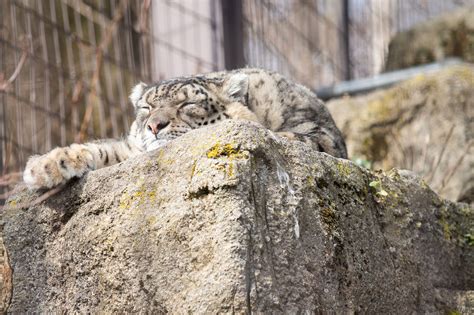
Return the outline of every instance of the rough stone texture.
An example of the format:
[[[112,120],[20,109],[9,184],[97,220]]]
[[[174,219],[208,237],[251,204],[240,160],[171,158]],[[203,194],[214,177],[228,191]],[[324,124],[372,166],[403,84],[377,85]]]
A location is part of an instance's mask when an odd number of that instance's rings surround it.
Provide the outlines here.
[[[474,202],[474,68],[471,64],[448,68],[430,76],[421,75],[389,89],[377,91],[366,95],[342,98],[330,101],[327,105],[335,120],[345,137],[349,155],[353,160],[358,158],[372,162],[374,168],[387,170],[393,168],[410,169],[423,177],[434,190],[444,197],[454,201]]]
[[[20,187],[9,201],[3,217],[3,235],[13,271],[13,293],[8,311],[13,313],[36,312],[131,312],[210,313],[227,312],[304,313],[337,313],[398,314],[460,312],[473,311],[474,267],[472,244],[472,210],[465,204],[457,204],[440,199],[423,181],[407,172],[372,173],[350,162],[309,150],[304,144],[277,138],[268,131],[251,123],[229,121],[213,127],[190,132],[159,150],[111,167],[92,172],[41,204],[28,208],[18,206],[33,201],[37,196]]]
[[[390,41],[386,67],[386,71],[391,71],[442,60],[448,57],[458,57],[470,62],[474,62],[474,6],[466,9],[461,9],[424,23],[417,26],[410,30],[398,34]]]

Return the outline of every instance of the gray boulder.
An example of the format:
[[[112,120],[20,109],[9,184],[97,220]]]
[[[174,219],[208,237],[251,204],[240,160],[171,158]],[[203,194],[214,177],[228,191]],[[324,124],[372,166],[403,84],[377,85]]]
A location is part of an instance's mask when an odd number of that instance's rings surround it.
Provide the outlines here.
[[[17,313],[31,312],[114,313],[138,312],[203,313],[381,313],[442,313],[450,311],[472,312],[474,281],[472,211],[466,204],[457,204],[441,199],[419,178],[408,172],[372,173],[350,162],[309,150],[304,144],[281,139],[256,124],[230,121],[217,126],[188,133],[159,150],[89,174],[84,178],[70,183],[65,189],[41,203],[33,205],[38,195],[20,187],[9,200],[3,214],[3,237],[11,268],[8,312]]]
[[[391,71],[409,67],[443,60],[449,57],[458,57],[468,62],[474,62],[474,7],[467,7],[449,13],[428,21],[416,26],[409,30],[399,33],[390,41],[385,69]]]
[[[423,177],[430,187],[443,197],[452,200],[470,203],[474,201],[474,66],[469,64],[450,67],[429,75],[420,75],[390,88],[372,92],[368,94],[331,100],[326,104],[345,137],[349,155],[353,159],[361,159],[371,162],[373,168],[388,170],[392,168],[410,169]]]

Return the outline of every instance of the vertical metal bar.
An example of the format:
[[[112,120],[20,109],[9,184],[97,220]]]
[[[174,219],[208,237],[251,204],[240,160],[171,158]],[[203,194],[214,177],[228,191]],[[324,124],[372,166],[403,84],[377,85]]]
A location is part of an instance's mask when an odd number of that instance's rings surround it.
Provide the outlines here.
[[[188,16],[192,24],[193,16],[189,15],[184,11],[182,6],[177,7],[177,8],[180,19],[179,31],[174,31],[172,35],[179,37],[180,43],[175,43],[179,46],[181,44],[181,47],[186,47],[188,42],[186,37],[190,26],[187,26],[188,20]],[[197,60],[192,60],[186,56],[180,54],[181,61],[182,67],[181,67],[179,75],[183,75],[185,74],[189,75],[193,64]]]
[[[343,31],[344,49],[345,61],[344,59],[346,71],[345,74],[345,80],[349,80],[352,78],[351,63],[350,37],[350,0],[343,0]]]
[[[128,59],[129,57],[129,69],[131,69],[133,73],[137,72],[137,68],[135,62],[135,52],[133,40],[132,35],[133,35],[133,31],[132,29],[128,29],[126,30],[127,38],[127,46],[126,44]],[[129,8],[125,14],[124,18],[126,22],[126,24],[132,27],[133,23],[131,17],[131,11]],[[112,12],[115,12],[115,8],[114,8]],[[138,73],[140,73],[139,71],[138,69]],[[111,2],[114,3],[114,1]]]
[[[144,30],[141,29],[140,21],[138,21],[136,30],[138,38],[137,42],[138,56],[139,60],[138,61],[138,72],[142,78],[148,78],[148,69],[145,57],[145,40],[143,32]],[[134,13],[137,15],[135,19],[140,20],[141,18],[141,10],[140,6],[142,1],[138,2],[132,1],[129,6],[128,9],[129,14],[131,15]]]
[[[124,90],[124,85],[126,82],[123,77],[121,69],[119,69],[116,72],[118,79],[116,84],[119,94],[122,122],[123,126],[123,130],[128,130],[130,126],[129,123],[129,118],[127,113],[128,105],[128,101],[127,94]],[[129,69],[133,70],[133,65],[131,59],[130,61],[131,55],[130,49],[132,49],[131,45],[130,36],[130,32],[127,28],[125,37],[127,38],[125,45],[127,53],[127,58]],[[118,40],[118,36],[114,36],[112,40],[112,45],[116,46],[113,49],[115,55],[115,59],[122,63],[122,55],[120,43]],[[111,1],[111,11],[115,13],[115,1]],[[119,34],[123,34],[123,30],[122,32],[117,32]],[[120,31],[120,25],[118,29]]]
[[[203,30],[206,31],[202,24],[203,22],[196,17],[189,17],[195,20],[193,22],[191,25],[194,24],[194,34],[192,35],[193,39],[193,44],[196,50],[196,55],[203,59],[202,45],[201,44],[202,40],[200,35],[202,34]],[[204,72],[203,65],[198,61],[194,61],[194,66],[192,70],[195,73],[200,73]],[[202,2],[198,3],[198,1],[194,0],[193,3],[193,10],[199,14],[199,9],[203,4]],[[209,0],[205,5],[212,5]],[[185,25],[184,21],[182,25]],[[206,68],[206,71],[210,70]]]
[[[5,158],[6,136],[5,131],[7,120],[5,105],[6,101],[6,97],[7,97],[5,93],[0,93],[0,176],[5,175]],[[0,71],[5,73],[6,57],[6,50],[1,47],[5,44],[1,43],[0,46]],[[0,6],[3,12],[7,12],[7,6],[6,2],[1,2]],[[4,21],[6,21],[8,17],[4,17]]]
[[[60,136],[60,142],[61,146],[66,146],[66,136],[65,113],[65,100],[64,81],[65,79],[60,76],[57,76],[58,80],[58,90],[59,114]],[[60,48],[58,31],[54,27],[53,34],[53,38],[55,54],[56,64],[59,68],[63,69],[63,64],[61,56],[61,52]],[[50,4],[51,18],[54,23],[56,23],[57,19],[56,7],[55,0],[49,0]]]
[[[65,36],[66,48],[66,52],[68,68],[70,75],[71,76],[76,79],[77,75],[74,58],[72,39],[67,35]],[[79,124],[79,118],[78,105],[71,102],[70,106],[72,111],[71,120],[72,127],[71,129],[72,133],[71,138],[79,132],[80,125]],[[61,9],[64,28],[68,33],[71,30],[69,17],[68,8],[65,3],[61,0]],[[79,84],[76,80],[73,84]],[[72,88],[75,89],[74,85]],[[73,101],[71,97],[72,102]]]
[[[243,51],[242,17],[242,1],[240,0],[229,1],[225,0],[221,0],[222,13],[223,19],[224,41],[225,67],[229,70],[245,66],[245,61]]]
[[[35,108],[30,110],[31,128],[31,132],[32,146],[33,152],[38,153],[38,142],[37,117]],[[29,60],[30,66],[30,95],[29,99],[33,104],[36,103],[36,68],[34,63],[31,59]],[[27,31],[31,39],[29,50],[30,54],[34,55],[33,39],[34,37],[31,20],[31,14],[27,12],[26,16],[27,20]]]
[[[105,97],[111,101],[112,105],[108,107],[110,114],[110,122],[112,129],[112,137],[116,138],[119,136],[119,132],[117,118],[117,107],[119,106],[117,100],[114,99],[113,95],[114,95],[113,91],[112,76],[111,78],[113,68],[110,63],[104,63],[103,67],[104,69],[105,85],[106,95]],[[100,0],[99,5],[99,9],[103,14],[107,14],[105,12],[104,2]],[[116,51],[115,39],[118,36],[114,36],[114,38],[110,43],[112,51]],[[119,85],[124,84],[120,80]],[[102,29],[99,30],[102,32]]]
[[[94,60],[87,63],[85,59],[86,54],[85,49],[80,49],[83,48],[79,45],[77,45],[77,54],[79,55],[80,67],[82,70],[80,74],[80,77],[90,78],[93,69],[97,60],[94,56],[90,56],[88,60]],[[75,25],[75,31],[80,39],[85,39],[84,34],[81,15],[76,11],[78,10],[73,10],[74,21]],[[89,135],[93,133],[93,129],[92,118],[88,123],[87,130],[87,134]],[[90,90],[87,93],[89,94],[96,87],[90,86]],[[87,104],[83,103],[84,110],[83,114],[84,116]]]
[[[50,80],[50,72],[48,67],[45,67],[44,77],[45,75],[44,84],[44,106],[49,113],[51,109]],[[40,21],[40,37],[43,59],[48,62],[49,62],[48,52],[47,47],[46,34],[45,30],[44,21]],[[46,120],[46,130],[45,149],[48,151],[52,149],[52,132],[51,119],[48,117]],[[38,11],[42,17],[43,15],[43,2],[38,2]]]
[[[18,101],[14,98],[15,117],[16,131],[16,138],[12,132],[12,136],[20,146],[17,150],[18,156],[14,157],[12,156],[9,158],[20,159],[21,149],[19,148],[23,147],[21,124],[21,118],[20,120],[21,114],[20,105]],[[15,5],[10,6],[10,15],[12,26],[13,36],[16,46],[18,46],[17,41],[19,37],[17,23],[18,17]],[[15,95],[21,95],[20,86],[19,82],[21,78],[17,78],[17,80],[13,83],[15,92]],[[18,54],[17,50],[15,48],[14,55],[14,65],[17,65],[19,61]],[[9,154],[14,154],[12,148]],[[5,166],[8,168],[9,165]]]
[[[91,89],[95,88],[97,93],[96,102],[97,100],[97,107],[98,117],[93,115],[91,120],[93,123],[94,119],[95,118],[99,120],[97,124],[99,127],[100,136],[104,139],[107,135],[106,130],[107,125],[105,115],[104,105],[102,99],[102,94],[100,82],[99,78],[97,85],[94,87],[91,86]],[[96,37],[95,27],[93,22],[89,19],[86,18],[87,22],[89,40],[95,48],[98,47]],[[97,65],[96,63],[95,68],[99,71],[98,75],[100,79],[100,70],[102,65]],[[96,134],[96,131],[94,129],[93,134]],[[93,127],[96,124],[92,123]],[[102,63],[105,64],[105,62]]]
[[[216,8],[217,4],[216,0],[211,0],[210,9],[210,13],[211,23],[210,23],[212,42],[211,46],[212,44],[211,50],[212,48],[212,53],[213,71],[217,71],[218,70],[219,62],[219,51],[220,45],[218,33],[219,30],[217,26],[217,21]]]

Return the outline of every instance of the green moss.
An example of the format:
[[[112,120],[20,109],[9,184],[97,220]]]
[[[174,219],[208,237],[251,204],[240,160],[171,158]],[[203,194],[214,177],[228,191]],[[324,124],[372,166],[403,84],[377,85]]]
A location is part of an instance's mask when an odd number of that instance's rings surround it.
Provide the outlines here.
[[[388,171],[387,176],[392,179],[398,181],[402,178],[401,177],[397,169],[390,169],[392,170]]]
[[[338,161],[336,165],[337,171],[338,169],[339,174],[345,177],[348,177],[351,173],[351,169],[348,163],[342,161]]]
[[[374,191],[377,196],[383,198],[387,197],[389,195],[387,191],[383,189],[381,178],[376,180],[372,181],[369,183],[369,187]]]
[[[471,247],[474,246],[474,235],[470,233],[468,233],[464,235],[464,239],[463,240],[465,244]]]
[[[440,211],[440,217],[439,222],[441,226],[443,233],[445,239],[450,240],[451,240],[452,236],[452,226],[449,224],[448,219],[449,214],[446,206],[443,206]]]
[[[318,203],[320,208],[320,212],[321,222],[323,223],[323,227],[327,233],[332,235],[336,231],[338,224],[338,215],[336,211],[336,207],[333,201],[332,200],[324,199],[320,199]]]

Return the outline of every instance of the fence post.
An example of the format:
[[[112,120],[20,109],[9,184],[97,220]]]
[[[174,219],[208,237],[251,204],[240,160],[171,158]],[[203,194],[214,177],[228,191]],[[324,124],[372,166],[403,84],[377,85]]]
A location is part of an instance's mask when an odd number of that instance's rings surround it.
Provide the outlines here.
[[[222,15],[223,21],[224,52],[225,62],[225,66],[227,70],[245,67],[245,61],[243,51],[243,32],[242,28],[243,24],[242,4],[242,0],[221,0]]]

